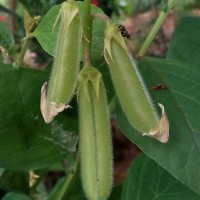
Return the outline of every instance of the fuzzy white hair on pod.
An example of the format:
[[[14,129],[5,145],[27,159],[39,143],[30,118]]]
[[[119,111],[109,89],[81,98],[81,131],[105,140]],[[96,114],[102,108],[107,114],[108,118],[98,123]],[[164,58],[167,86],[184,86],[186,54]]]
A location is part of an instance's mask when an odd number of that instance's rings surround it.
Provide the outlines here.
[[[155,117],[158,123],[159,119],[159,116],[157,110],[158,109],[156,109],[150,94],[145,84],[144,79],[143,79],[139,70],[137,64],[136,60],[129,54],[131,53],[127,53],[129,58],[130,58],[130,60],[134,69],[139,80],[141,84],[141,86],[144,92],[145,96],[149,103],[153,111]]]

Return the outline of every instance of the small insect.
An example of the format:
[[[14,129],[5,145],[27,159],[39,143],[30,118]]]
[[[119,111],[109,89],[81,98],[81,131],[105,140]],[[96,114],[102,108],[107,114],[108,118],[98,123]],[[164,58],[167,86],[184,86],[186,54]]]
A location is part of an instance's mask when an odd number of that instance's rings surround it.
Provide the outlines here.
[[[125,27],[126,26],[120,25],[118,25],[118,29],[123,37],[126,37],[128,40],[130,37],[130,36],[128,32]]]
[[[157,85],[152,88],[155,90],[167,89],[167,86],[160,84]]]

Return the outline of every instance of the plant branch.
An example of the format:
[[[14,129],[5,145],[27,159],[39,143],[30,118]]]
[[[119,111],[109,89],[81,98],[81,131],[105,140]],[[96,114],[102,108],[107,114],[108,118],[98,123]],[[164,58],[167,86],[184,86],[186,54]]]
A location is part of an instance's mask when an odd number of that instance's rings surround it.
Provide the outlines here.
[[[23,65],[23,62],[25,54],[30,42],[31,38],[25,38],[25,40],[23,42],[21,50],[18,58],[16,68],[20,69],[18,68]]]
[[[176,2],[176,0],[169,0],[167,4],[167,6],[166,10],[164,10],[160,11],[160,13],[155,23],[147,37],[138,54],[137,57],[143,57],[150,46],[152,42],[162,25],[171,9],[172,9]]]
[[[58,194],[56,199],[54,200],[62,200],[64,196],[67,196],[65,195],[69,192],[70,188],[70,184],[72,183],[73,179],[78,171],[79,161],[79,155],[77,152],[76,156],[76,160],[74,166],[72,170],[68,175],[66,179],[61,188],[60,192]]]
[[[91,0],[84,0],[84,38],[83,36],[84,42],[84,46],[85,58],[85,62],[86,64],[90,64],[91,60],[91,52],[92,36],[92,23],[91,6]]]

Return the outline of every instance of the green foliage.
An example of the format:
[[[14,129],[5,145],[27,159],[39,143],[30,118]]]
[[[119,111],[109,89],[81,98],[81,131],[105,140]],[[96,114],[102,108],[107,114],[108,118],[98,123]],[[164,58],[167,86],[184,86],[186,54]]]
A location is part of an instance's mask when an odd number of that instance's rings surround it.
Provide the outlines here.
[[[123,186],[114,188],[109,198],[111,200],[118,200],[121,195],[122,200],[139,200],[164,199],[168,200],[189,199],[195,200],[200,198],[199,152],[200,146],[200,131],[199,116],[200,106],[199,102],[200,96],[200,58],[199,54],[200,40],[200,17],[187,17],[178,25],[173,36],[165,59],[151,58],[141,58],[138,63],[139,69],[151,96],[159,113],[157,103],[162,103],[165,107],[170,126],[169,143],[163,144],[152,138],[144,137],[131,126],[117,99],[115,109],[119,125],[124,134],[140,148],[148,157],[144,156],[139,157],[132,165]],[[49,69],[39,71],[34,69],[21,68],[17,70],[11,65],[0,63],[0,168],[6,169],[1,173],[0,182],[0,188],[7,192],[2,200],[28,200],[37,189],[37,185],[33,188],[29,189],[28,171],[43,169],[45,174],[50,166],[59,163],[64,163],[63,159],[74,157],[77,150],[78,132],[78,115],[76,97],[69,103],[73,108],[63,112],[50,124],[45,124],[40,111],[40,92],[42,84],[47,81],[50,74]],[[109,71],[102,56],[105,24],[101,19],[94,17],[92,32],[92,54],[91,63],[102,73],[102,77],[105,83],[105,88],[109,102],[113,97],[115,93]],[[53,28],[54,23],[59,12],[60,5],[56,5],[49,10],[33,33],[45,51],[54,57],[57,32],[60,22]],[[80,180],[79,171],[70,170],[68,164],[66,177],[59,180],[54,188],[47,196],[48,200],[61,198],[72,200],[85,199]],[[14,41],[11,33],[5,24],[0,23],[0,45],[7,49],[8,53],[14,53]],[[98,118],[98,113],[103,110],[93,104],[90,123],[97,129],[101,124],[103,120]],[[84,3],[77,2],[83,24]],[[103,13],[100,8],[92,6],[92,14]],[[167,89],[153,90],[154,86],[163,84]],[[87,121],[87,109],[80,116]],[[95,155],[104,151],[100,148],[95,148]],[[118,77],[120,79],[123,72],[123,61],[120,65],[122,70]],[[84,138],[91,143],[91,137],[87,138],[87,130]],[[84,47],[82,47],[82,59],[84,62]],[[103,136],[99,135],[99,138],[94,145],[101,140]],[[115,56],[113,66],[117,65]],[[67,180],[71,177],[69,188]],[[126,88],[122,88],[122,92],[127,92]],[[129,93],[134,92],[130,86]],[[87,107],[92,106],[87,102]],[[130,111],[135,112],[130,106]],[[141,1],[148,3],[153,1]],[[100,179],[94,179],[97,183]],[[107,156],[101,154],[101,157]]]
[[[77,140],[74,134],[77,130],[76,125],[76,120],[71,117],[67,118],[62,116],[60,118],[50,125],[46,125],[43,121],[39,108],[40,94],[40,90],[42,85],[48,77],[48,71],[41,71],[30,69],[23,69],[19,71],[15,70],[11,65],[0,64],[0,72],[1,76],[0,83],[0,93],[1,97],[0,106],[0,139],[0,159],[1,167],[14,170],[26,170],[42,168],[51,165],[65,157],[70,150],[71,147],[76,144]],[[66,131],[70,134],[66,136]]]
[[[49,10],[33,33],[44,50],[51,55],[54,55],[55,48],[56,42],[56,38],[59,27],[59,24],[57,23],[53,30],[53,26],[59,12],[60,6],[56,5]]]
[[[198,200],[199,196],[186,187],[171,175],[167,171],[161,167],[154,161],[150,159],[144,155],[142,155],[134,161],[131,166],[127,177],[124,182],[123,186],[122,195],[122,200],[151,200],[155,199],[162,200],[186,200],[190,199],[194,200]]]
[[[191,66],[191,70],[196,67],[199,66],[200,62],[199,52],[200,38],[199,39],[200,31],[200,17],[186,17],[184,18],[183,18],[181,23],[177,27],[174,33],[172,39],[171,37],[169,48],[166,57],[170,59],[173,59],[178,60],[182,62],[187,65],[187,64]]]
[[[3,199],[1,200],[31,200],[31,198],[25,195],[12,192],[7,194],[3,197]]]
[[[18,171],[18,172],[6,170],[1,176],[0,181],[0,188],[4,190],[9,192],[9,191],[13,192],[12,191],[21,193],[21,192],[28,195],[30,191],[29,184],[29,176],[27,172],[23,172]]]

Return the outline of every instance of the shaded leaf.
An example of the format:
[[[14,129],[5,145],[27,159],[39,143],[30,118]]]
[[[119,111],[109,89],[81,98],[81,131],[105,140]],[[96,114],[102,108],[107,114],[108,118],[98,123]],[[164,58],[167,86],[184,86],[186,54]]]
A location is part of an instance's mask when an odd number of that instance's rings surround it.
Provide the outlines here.
[[[19,71],[15,70],[11,65],[0,64],[0,94],[1,98],[0,105],[0,151],[0,167],[8,169],[21,170],[25,170],[42,168],[54,164],[67,156],[69,152],[76,152],[77,135],[76,137],[77,129],[77,122],[74,118],[61,115],[52,123],[48,125],[44,123],[44,121],[41,115],[39,106],[40,102],[40,90],[42,85],[48,78],[48,71],[39,71],[31,69],[23,69]]]
[[[199,66],[200,62],[200,55],[199,57],[200,49],[200,36],[199,38],[200,32],[200,17],[185,17],[177,27],[170,42],[169,48],[167,54],[167,58],[179,60],[190,65],[193,69],[193,65],[198,66]]]
[[[16,193],[9,193],[5,195],[2,200],[31,200],[31,198],[25,195]]]
[[[27,172],[11,171],[6,170],[2,175],[0,179],[0,188],[6,191],[11,192],[17,192],[27,194],[29,194],[29,175]]]
[[[109,200],[121,200],[122,186],[120,185],[121,186],[116,186],[112,189],[111,194],[109,198]]]
[[[200,150],[200,131],[199,116],[200,106],[199,102],[200,96],[200,90],[198,89],[200,86],[200,67],[185,65],[179,62],[162,59],[157,59],[149,58],[140,61],[139,65],[146,84],[153,98],[155,103],[162,103],[165,107],[166,112],[169,120],[169,139],[168,143],[164,144],[161,143],[152,138],[147,137],[143,137],[131,127],[118,104],[117,109],[117,115],[120,127],[126,136],[139,146],[142,150],[142,151],[186,185],[196,192],[200,194],[200,175],[199,170],[200,156],[199,158]],[[153,90],[153,87],[159,84],[167,85],[167,89],[163,90]],[[158,108],[157,104],[155,108]]]
[[[133,162],[126,179],[123,185],[122,196],[122,200],[156,200],[154,199],[161,200],[187,200],[189,199],[196,200],[200,199],[200,196],[199,196],[186,187],[165,170],[161,167],[155,162],[144,155],[142,155]]]

